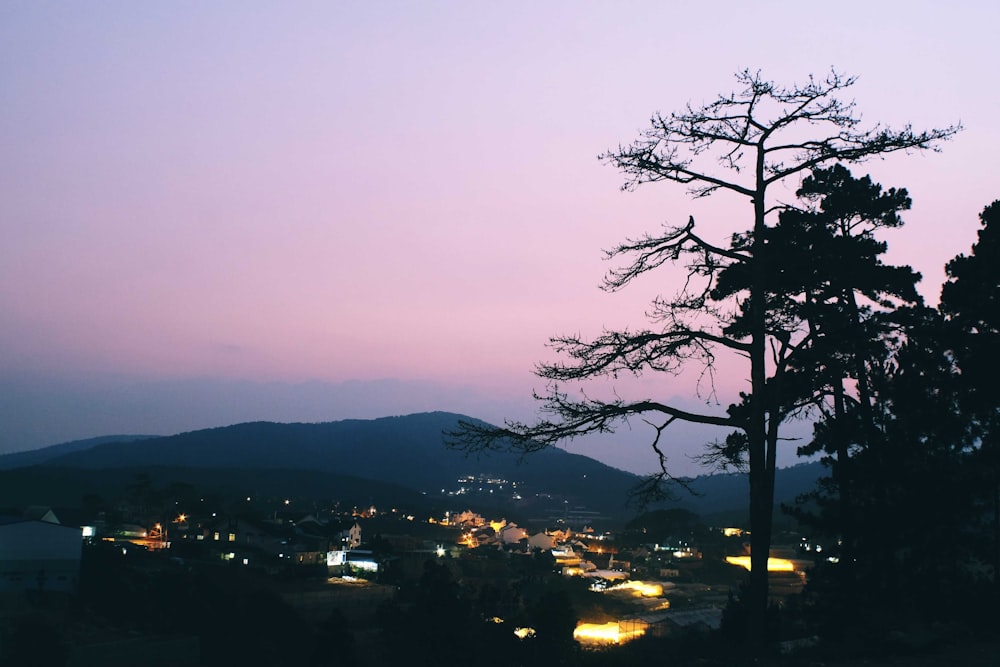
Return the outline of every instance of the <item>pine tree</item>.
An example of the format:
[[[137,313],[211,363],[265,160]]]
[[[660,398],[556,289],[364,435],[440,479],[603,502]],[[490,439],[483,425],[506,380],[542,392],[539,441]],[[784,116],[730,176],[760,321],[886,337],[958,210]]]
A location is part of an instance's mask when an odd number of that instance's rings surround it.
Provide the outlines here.
[[[567,335],[551,339],[551,346],[567,360],[539,366],[537,374],[550,382],[542,410],[553,417],[531,424],[511,422],[498,429],[468,422],[451,437],[452,444],[470,450],[509,448],[531,451],[589,433],[611,431],[631,416],[659,419],[651,445],[658,458],[661,472],[648,480],[647,489],[653,491],[671,479],[661,439],[666,429],[677,420],[720,426],[736,431],[735,444],[746,449],[749,475],[752,560],[748,597],[752,626],[747,637],[760,648],[768,594],[767,561],[771,540],[775,466],[780,426],[786,414],[780,384],[789,356],[807,341],[786,325],[768,293],[768,231],[777,212],[771,189],[825,165],[856,162],[902,150],[933,149],[958,131],[958,126],[919,132],[907,126],[897,131],[878,126],[862,130],[853,104],[838,97],[856,81],[833,72],[825,79],[785,88],[762,78],[759,73],[744,71],[736,77],[741,89],[702,106],[667,115],[655,114],[648,129],[633,143],[608,152],[601,158],[626,174],[625,190],[656,182],[683,184],[696,199],[724,191],[746,201],[749,232],[732,236],[730,243],[713,243],[701,234],[691,217],[687,224],[626,242],[608,252],[609,258],[627,261],[605,278],[604,289],[615,292],[666,263],[685,262],[689,278],[674,295],[656,299],[649,313],[654,326],[641,330],[608,331],[594,340]],[[570,397],[560,384],[653,372],[674,374],[695,365],[711,378],[718,354],[732,354],[749,361],[749,384],[742,403],[724,414],[696,413],[651,397],[606,400]],[[723,270],[744,275],[741,288],[714,293]]]

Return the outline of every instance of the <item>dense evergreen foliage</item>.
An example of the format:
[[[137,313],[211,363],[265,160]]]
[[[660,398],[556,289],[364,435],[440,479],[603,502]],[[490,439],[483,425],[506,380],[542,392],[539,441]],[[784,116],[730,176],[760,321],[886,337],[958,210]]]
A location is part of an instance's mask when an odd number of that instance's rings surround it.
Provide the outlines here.
[[[996,296],[1000,282],[1000,263],[986,259],[995,249],[998,204],[993,203],[981,215],[984,227],[970,257],[960,256],[948,264],[949,282],[944,286],[940,309],[905,304],[881,314],[882,327],[859,338],[867,347],[853,353],[854,385],[865,386],[835,411],[822,414],[807,452],[825,451],[831,474],[792,511],[830,548],[812,575],[807,601],[819,632],[840,636],[864,628],[869,634],[908,623],[939,621],[984,630],[995,598],[997,554],[996,418],[1000,405],[990,369],[996,369],[997,320]]]

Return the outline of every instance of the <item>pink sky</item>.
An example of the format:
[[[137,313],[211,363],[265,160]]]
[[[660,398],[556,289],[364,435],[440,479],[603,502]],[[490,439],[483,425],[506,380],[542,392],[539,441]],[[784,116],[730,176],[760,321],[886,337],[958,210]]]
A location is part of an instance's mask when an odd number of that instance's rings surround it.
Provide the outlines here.
[[[787,84],[836,69],[861,76],[852,92],[866,121],[928,128],[961,121],[967,128],[939,154],[900,156],[862,166],[886,186],[907,186],[915,203],[904,230],[888,237],[892,261],[912,264],[924,274],[923,293],[934,303],[947,260],[972,246],[981,208],[1000,196],[996,25],[1000,12],[992,3],[966,2],[944,12],[936,2],[842,2],[833,10],[792,2],[714,3],[708,11],[662,2],[397,3],[5,3],[0,6],[0,332],[0,453],[115,431],[169,433],[245,419],[324,420],[431,409],[458,410],[488,419],[532,419],[531,389],[543,386],[530,374],[551,335],[640,325],[649,296],[673,290],[668,272],[615,296],[596,289],[606,269],[600,251],[627,237],[693,215],[720,239],[749,225],[744,202],[722,196],[694,204],[679,187],[661,185],[621,194],[619,174],[595,160],[598,153],[634,138],[655,110],[668,112],[733,89],[733,72],[749,67]],[[570,449],[641,472],[653,464],[639,427],[621,444],[579,442]],[[153,387],[188,387],[214,387],[196,411]],[[642,389],[694,401],[689,382],[648,382]],[[695,435],[679,443],[681,472],[697,471],[681,455],[698,449]],[[314,404],[295,392],[305,385],[317,392]],[[366,400],[344,401],[346,385]],[[256,392],[258,402],[238,400],[244,390]],[[729,390],[740,387],[740,377],[722,379]]]

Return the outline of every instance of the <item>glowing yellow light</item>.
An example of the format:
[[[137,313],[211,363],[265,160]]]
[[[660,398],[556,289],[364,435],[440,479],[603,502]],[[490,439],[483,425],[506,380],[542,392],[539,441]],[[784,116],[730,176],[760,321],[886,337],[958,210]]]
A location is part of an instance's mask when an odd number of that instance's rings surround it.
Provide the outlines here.
[[[536,633],[535,629],[527,627],[522,627],[514,629],[514,634],[521,639],[525,639],[530,637],[534,637]]]
[[[629,631],[622,631],[619,622],[609,622],[604,624],[581,623],[574,629],[574,639],[582,643],[622,643],[641,636],[645,632],[644,628],[639,628]]]
[[[637,596],[646,597],[660,597],[663,593],[662,585],[656,584],[652,584],[639,581],[635,581],[629,580],[605,589],[606,591],[625,590],[631,590],[635,592]]]
[[[553,552],[557,564],[571,566],[580,565],[582,559],[578,556],[574,554],[566,556],[558,555]]]
[[[768,558],[767,567],[768,571],[773,572],[793,572],[795,569],[794,564],[789,560],[781,558]],[[727,563],[739,566],[749,571],[751,570],[751,556],[726,556]]]

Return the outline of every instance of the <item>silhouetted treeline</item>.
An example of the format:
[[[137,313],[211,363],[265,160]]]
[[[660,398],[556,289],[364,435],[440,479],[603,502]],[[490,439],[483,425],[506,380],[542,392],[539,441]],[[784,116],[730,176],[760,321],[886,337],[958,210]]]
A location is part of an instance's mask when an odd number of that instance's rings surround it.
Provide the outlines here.
[[[831,392],[832,398],[816,425],[813,441],[802,452],[823,452],[830,472],[815,492],[802,498],[792,512],[813,531],[811,537],[825,546],[810,577],[805,606],[819,632],[838,637],[871,637],[910,625],[943,622],[974,630],[988,630],[995,612],[1000,536],[1000,464],[998,453],[1000,345],[1000,202],[994,202],[981,213],[982,228],[970,255],[957,257],[947,265],[948,278],[936,309],[910,297],[906,303],[882,302],[878,312],[871,308],[844,315],[833,355],[844,389]]]

